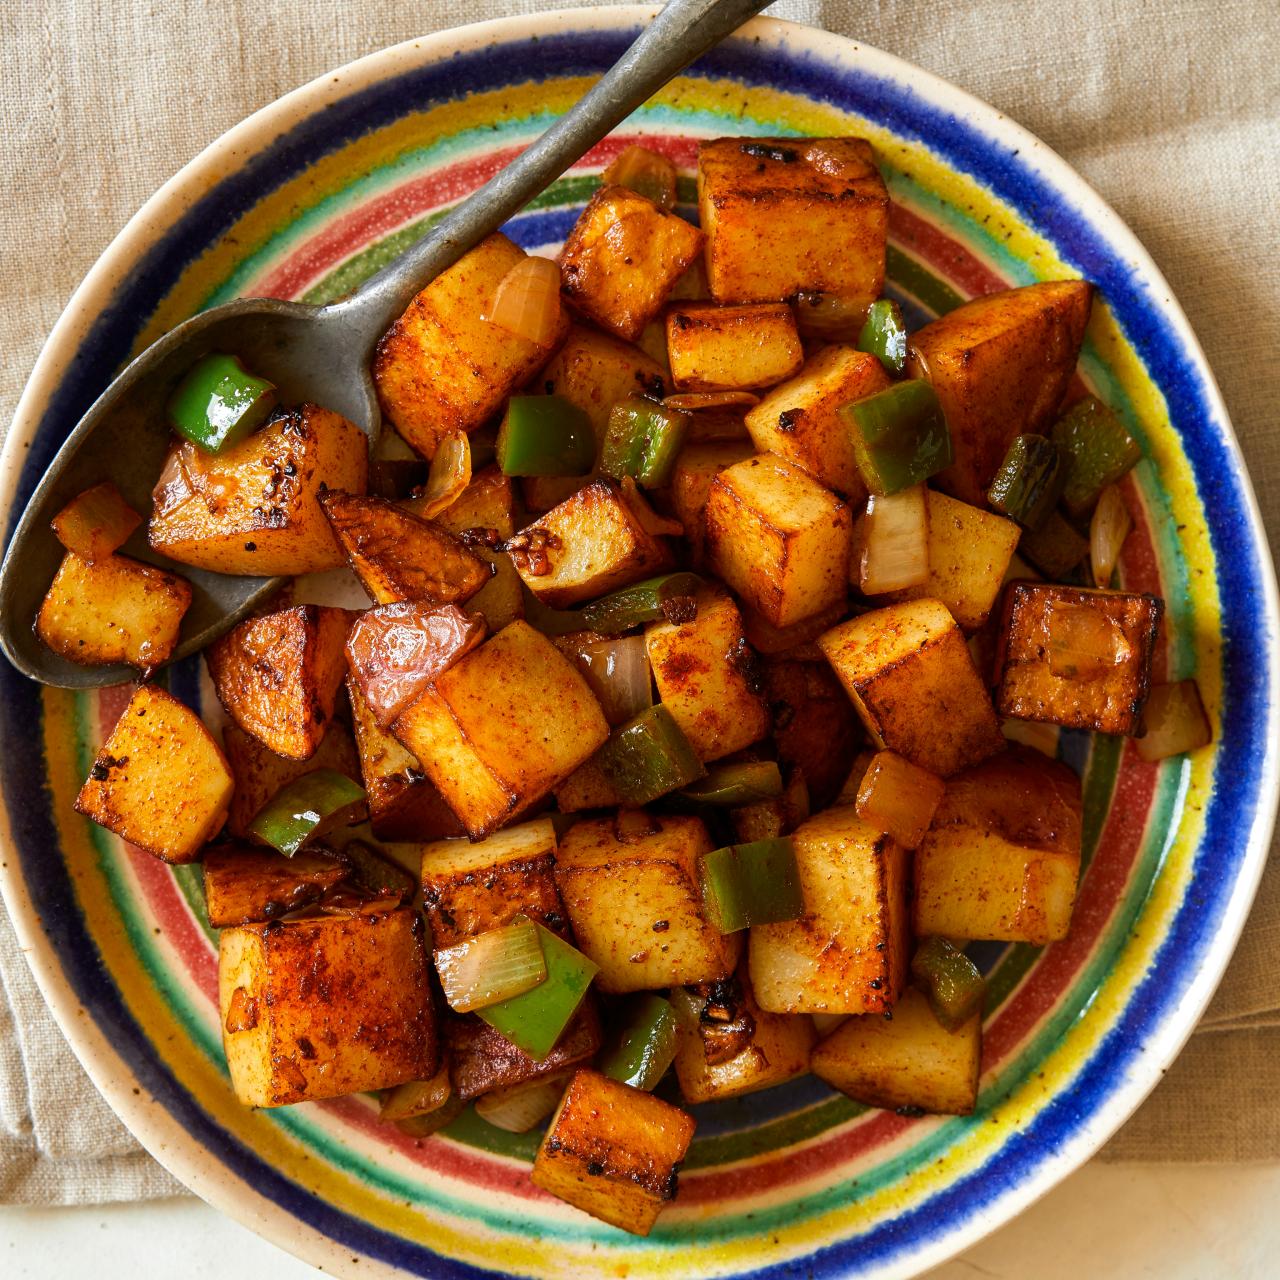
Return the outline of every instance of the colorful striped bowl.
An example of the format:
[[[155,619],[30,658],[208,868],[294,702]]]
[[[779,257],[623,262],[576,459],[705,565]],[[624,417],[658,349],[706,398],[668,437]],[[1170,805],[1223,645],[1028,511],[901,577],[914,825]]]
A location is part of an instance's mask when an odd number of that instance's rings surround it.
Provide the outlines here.
[[[917,323],[969,296],[1009,285],[1083,273],[1100,287],[1081,372],[1146,444],[1147,459],[1125,484],[1136,523],[1121,566],[1126,586],[1162,593],[1170,605],[1161,676],[1197,676],[1217,732],[1213,748],[1152,767],[1122,741],[1063,733],[1060,752],[1084,777],[1086,871],[1071,939],[1042,951],[1024,946],[979,948],[991,984],[980,1107],[972,1118],[913,1118],[859,1108],[813,1080],[703,1109],[677,1203],[647,1241],[624,1236],[535,1191],[527,1175],[533,1143],[464,1117],[441,1136],[414,1142],[378,1124],[368,1098],[251,1113],[232,1099],[219,1043],[213,945],[195,872],[167,868],[72,814],[71,798],[126,694],[47,691],[0,671],[5,897],[51,1007],[99,1087],[146,1146],[197,1193],[285,1247],[337,1274],[459,1277],[501,1272],[535,1276],[906,1276],[935,1264],[1011,1216],[1086,1158],[1129,1114],[1178,1051],[1225,967],[1260,875],[1277,795],[1277,599],[1258,516],[1221,401],[1190,329],[1148,257],[1113,214],[1043,145],[968,96],[879,52],[815,31],[762,19],[702,61],[514,220],[508,231],[531,250],[557,244],[619,146],[641,140],[675,158],[688,183],[698,138],[726,133],[865,134],[876,145],[892,195],[891,288]],[[33,375],[4,454],[3,494],[10,524],[72,423],[128,355],[195,310],[246,293],[322,301],[348,290],[542,130],[628,44],[645,11],[624,9],[500,21],[398,46],[298,91],[232,131],[160,191],[101,258],[60,322]],[[210,708],[197,662],[166,674],[179,696]]]

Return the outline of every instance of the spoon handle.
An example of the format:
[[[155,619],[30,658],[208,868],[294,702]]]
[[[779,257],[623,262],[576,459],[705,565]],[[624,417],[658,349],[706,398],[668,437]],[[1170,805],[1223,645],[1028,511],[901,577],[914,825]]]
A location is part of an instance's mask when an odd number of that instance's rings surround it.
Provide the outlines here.
[[[341,310],[352,340],[370,346],[401,314],[418,291],[518,211],[680,71],[765,7],[771,0],[670,0],[618,61],[577,104],[516,159],[465,200],[424,237],[368,280],[352,297],[333,306]]]

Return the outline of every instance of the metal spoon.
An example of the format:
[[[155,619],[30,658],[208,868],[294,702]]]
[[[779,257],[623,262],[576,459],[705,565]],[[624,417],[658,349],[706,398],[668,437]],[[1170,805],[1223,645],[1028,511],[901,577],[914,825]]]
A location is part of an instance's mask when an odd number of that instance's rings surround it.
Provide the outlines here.
[[[127,665],[87,667],[70,663],[46,648],[33,633],[33,620],[64,552],[50,529],[50,519],[79,492],[110,477],[133,507],[146,512],[170,443],[164,407],[177,381],[196,360],[212,350],[239,355],[251,369],[275,382],[285,403],[309,400],[339,412],[377,439],[381,416],[370,373],[373,346],[420,289],[518,211],[671,78],[765,7],[769,0],[670,0],[610,71],[565,115],[510,165],[464,201],[441,223],[347,299],[322,307],[265,299],[240,300],[202,313],[178,326],[137,357],[121,372],[75,427],[34,493],[8,547],[0,577],[0,646],[14,666],[34,680],[60,687],[89,687],[121,682],[137,676]],[[224,576],[173,562],[149,550],[140,531],[123,550],[175,569],[191,582],[195,592],[174,658],[196,653],[274,592],[281,579]]]

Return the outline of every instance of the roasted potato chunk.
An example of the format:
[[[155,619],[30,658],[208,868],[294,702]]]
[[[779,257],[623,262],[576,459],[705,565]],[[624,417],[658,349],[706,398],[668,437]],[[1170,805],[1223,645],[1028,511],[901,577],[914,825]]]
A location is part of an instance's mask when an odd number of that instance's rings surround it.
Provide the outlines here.
[[[424,288],[378,344],[372,371],[383,412],[403,438],[424,457],[433,458],[441,439],[455,431],[472,432],[498,410],[506,397],[535,373],[567,333],[569,319],[562,315],[561,331],[552,343],[544,347],[487,322],[497,289],[507,273],[527,255],[504,236],[495,232]]]
[[[203,881],[208,921],[212,927],[218,928],[270,921],[319,901],[327,891],[348,876],[351,867],[339,858],[315,849],[302,850],[292,857],[254,848],[220,845],[207,848],[203,858]]]
[[[415,755],[474,840],[487,835],[542,799],[602,745],[608,735],[608,723],[584,678],[547,638],[522,621],[516,621],[444,673],[397,719],[392,732]]]
[[[651,1095],[587,1069],[580,1069],[574,1076],[537,1153],[531,1175],[534,1184],[596,1218],[638,1235],[647,1236],[664,1206],[676,1196],[677,1168],[691,1141],[696,1122],[687,1113]]]
[[[779,761],[801,769],[814,807],[823,808],[833,800],[851,769],[853,758],[863,740],[853,708],[842,687],[825,662],[818,663],[779,659],[764,663],[764,681]]]
[[[617,808],[624,803],[624,798],[611,780],[607,778],[594,759],[588,759],[557,787],[554,792],[557,808],[563,813],[568,814],[593,809]]]
[[[562,838],[556,857],[556,881],[580,948],[601,968],[596,981],[601,992],[620,993],[728,978],[735,968],[741,943],[739,935],[721,935],[709,920],[702,899],[697,861],[714,847],[703,823],[695,817],[652,815],[648,830],[621,829],[612,817],[576,823]]]
[[[996,661],[996,703],[1001,715],[1135,737],[1143,732],[1142,714],[1151,688],[1151,670],[1164,603],[1153,595],[1084,589],[1044,583],[1014,582],[1006,589]]]
[[[130,664],[145,672],[167,661],[177,644],[181,622],[191,602],[191,585],[180,576],[121,555],[109,554],[90,563],[68,550],[43,601],[36,620],[36,633],[49,648],[68,660],[84,665]]]
[[[337,695],[346,669],[344,646],[351,617],[347,610],[313,605],[302,605],[253,618],[237,626],[206,650],[206,661],[217,695],[228,714],[239,727],[261,740],[275,754],[296,760],[307,760],[314,754],[332,718]]]
[[[742,618],[729,596],[705,590],[698,595],[696,617],[683,623],[654,622],[645,629],[645,644],[661,700],[703,762],[719,759],[750,745],[766,735],[769,725],[754,658],[743,634]]]
[[[862,821],[850,805],[827,810],[803,823],[792,836],[806,914],[796,920],[755,926],[750,931],[750,978],[759,1007],[773,1013],[862,1013],[887,1011],[895,1002],[905,981],[908,963],[907,853],[891,839]]]
[[[850,1097],[869,1106],[894,1109],[909,1108],[933,1113],[969,1115],[976,1105],[981,1055],[981,1014],[976,1014],[954,1032],[948,1032],[938,1021],[924,995],[910,987],[894,1006],[892,1020],[870,1014],[848,1019],[817,1045],[810,1060],[813,1073]]]
[[[691,444],[681,450],[673,470],[669,492],[671,508],[683,527],[691,548],[691,557],[695,567],[702,563],[704,539],[704,515],[713,479],[722,471],[753,456],[755,451],[749,440],[730,439]]]
[[[170,863],[194,862],[203,846],[223,825],[232,793],[232,778],[223,754],[196,713],[155,685],[142,685],[135,693],[101,749],[75,802],[75,810],[138,847]]]
[[[915,924],[917,934],[1043,944],[1066,937],[1069,929],[1080,869],[1082,804],[1079,778],[1066,766],[1030,748],[1015,746],[1004,754],[951,777],[930,828],[915,855]]]
[[[848,506],[794,465],[766,453],[725,469],[713,479],[705,510],[705,553],[709,568],[775,627],[789,626],[844,601],[847,589],[852,523]]]
[[[848,346],[832,345],[812,356],[794,377],[773,388],[746,415],[745,424],[758,451],[773,453],[805,470],[823,485],[846,496],[856,504],[866,499],[866,489],[855,462],[847,425],[837,413],[842,406],[888,388],[890,380],[878,358]]]
[[[657,573],[671,563],[670,549],[657,537],[647,532],[633,504],[615,482],[601,478],[588,484],[508,542],[508,552],[524,584],[543,602],[558,609],[597,597]]]
[[[156,489],[148,536],[151,547],[176,561],[221,573],[262,576],[302,574],[341,567],[344,558],[319,505],[319,496],[326,488],[359,493],[367,486],[368,440],[360,429],[336,413],[309,404],[279,416],[239,444],[213,458],[189,443],[174,446]]]
[[[1077,363],[1092,302],[1092,286],[1084,280],[1042,282],[978,298],[952,311],[913,334],[908,343],[907,375],[932,382],[946,419],[954,452],[954,463],[935,478],[939,486],[964,502],[984,506],[987,490],[1015,436],[1043,433],[1060,405]]]
[[[799,293],[816,292],[834,297],[855,317],[881,295],[884,279],[889,198],[867,142],[861,138],[844,137],[817,139],[722,138],[699,145],[698,180],[700,222],[707,237],[705,259],[710,293],[720,303],[734,303],[789,300]]]
[[[571,304],[602,328],[633,343],[657,313],[680,276],[700,254],[704,237],[701,231],[671,212],[660,208],[644,196],[623,186],[607,185],[597,191],[582,212],[565,243],[560,256],[563,294]]]
[[[944,778],[1003,749],[1004,743],[992,705],[957,623],[941,601],[924,599],[878,609],[855,618],[822,635],[818,641],[878,748],[896,751],[915,765]]]
[[[433,1076],[440,1053],[429,984],[427,951],[421,915],[407,907],[384,912],[299,919],[225,929],[219,937],[219,992],[224,1046],[235,1095],[244,1106],[271,1107],[383,1088]]]
[[[803,362],[803,351],[791,307],[781,303],[771,303],[730,306],[694,302],[671,306],[665,315],[668,357],[674,383],[680,390],[700,392],[734,390],[769,387],[793,375]]]

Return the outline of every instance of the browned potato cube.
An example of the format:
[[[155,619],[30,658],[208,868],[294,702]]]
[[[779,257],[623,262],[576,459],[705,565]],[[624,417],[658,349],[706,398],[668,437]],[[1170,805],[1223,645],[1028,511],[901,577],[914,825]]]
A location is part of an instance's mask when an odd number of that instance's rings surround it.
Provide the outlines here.
[[[773,731],[779,761],[802,770],[814,808],[822,808],[832,801],[847,776],[855,754],[863,740],[856,716],[843,688],[825,661],[813,662],[777,659],[764,663],[766,697],[773,719]]]
[[[673,379],[680,390],[702,392],[770,387],[795,373],[803,362],[803,353],[792,309],[781,302],[724,307],[709,303],[686,303],[670,307],[665,318],[668,354]]]
[[[534,389],[563,397],[582,410],[590,419],[598,442],[602,443],[612,407],[629,396],[641,393],[661,399],[669,389],[666,373],[662,366],[640,349],[614,337],[575,323],[564,344],[539,376]]]
[[[1045,583],[1014,582],[1005,594],[996,664],[996,705],[1002,715],[1112,734],[1135,736],[1143,731],[1142,715],[1151,686],[1151,669],[1164,602],[1152,595],[1085,589]]]
[[[634,1234],[647,1236],[664,1206],[676,1196],[677,1167],[686,1154],[696,1123],[687,1113],[645,1092],[612,1080],[591,1069],[578,1070],[553,1118],[535,1159],[531,1176],[537,1186],[594,1217]]]
[[[617,808],[625,803],[624,798],[613,783],[605,776],[594,759],[589,759],[556,788],[554,793],[557,807],[562,813],[568,814],[593,809]]]
[[[524,584],[543,602],[555,608],[563,608],[604,594],[656,574],[671,563],[670,549],[658,538],[647,532],[634,506],[615,482],[598,478],[547,513],[508,543],[508,552]]]
[[[206,662],[219,699],[234,723],[266,744],[275,754],[297,760],[308,760],[315,752],[333,716],[337,693],[346,671],[344,644],[351,617],[346,610],[314,605],[303,605],[250,619],[237,626],[206,650]]]
[[[832,345],[812,356],[795,376],[770,390],[746,415],[746,425],[757,450],[777,455],[801,467],[825,486],[848,496],[856,504],[866,499],[866,489],[854,460],[849,427],[836,412],[843,406],[887,388],[891,381],[877,357],[847,346]]]
[[[831,808],[802,824],[792,836],[806,914],[796,920],[755,926],[750,931],[750,978],[759,1007],[774,1013],[866,1013],[890,1009],[901,991],[907,974],[909,941],[906,884],[908,854],[890,838],[862,821],[851,806]]]
[[[784,627],[843,602],[846,598],[852,527],[849,507],[799,468],[766,453],[730,467],[714,477],[705,509],[705,555],[711,570],[774,626]]]
[[[766,735],[770,726],[752,653],[747,645],[738,608],[726,594],[704,590],[698,597],[697,614],[691,621],[680,623],[654,622],[645,629],[645,643],[659,696],[702,761],[714,761],[750,745]]]
[[[980,506],[1012,440],[1022,433],[1043,433],[1057,411],[1075,369],[1091,307],[1092,287],[1086,280],[1044,282],[978,298],[950,312],[912,335],[908,347],[907,376],[929,380],[937,393],[952,439],[954,463],[936,478],[938,485],[963,501]]]
[[[368,470],[368,439],[360,429],[334,412],[309,404],[279,416],[239,444],[212,458],[189,443],[174,446],[155,492],[148,534],[151,547],[177,561],[221,573],[261,576],[302,574],[341,567],[344,558],[318,502],[324,489],[364,492]]]
[[[474,840],[487,835],[545,797],[603,744],[608,735],[608,723],[584,678],[547,638],[522,621],[515,621],[444,673],[397,720],[392,731],[418,760]]]
[[[49,648],[68,660],[85,665],[130,664],[145,672],[167,661],[177,644],[181,622],[191,602],[191,585],[180,576],[115,553],[90,562],[68,551],[43,601],[36,620],[36,633]]]
[[[1068,767],[1029,748],[1011,747],[1007,753],[953,776],[915,859],[915,927],[918,934],[1044,944],[1067,936],[1080,869],[1082,804],[1079,778]]]
[[[920,767],[944,778],[1003,749],[1004,743],[990,697],[976,670],[964,637],[945,605],[934,599],[922,599],[871,611],[826,632],[818,641],[877,746],[894,751]]]
[[[313,849],[302,850],[290,858],[273,851],[227,845],[208,847],[203,858],[203,883],[209,925],[217,928],[269,921],[319,901],[326,891],[348,876],[351,867],[336,856]]]
[[[535,373],[567,333],[569,319],[562,316],[562,331],[549,346],[541,346],[487,321],[499,284],[526,253],[501,234],[495,232],[424,288],[381,340],[373,363],[373,375],[383,412],[408,443],[426,458],[432,458],[442,438],[454,431],[474,431],[498,410],[507,396]]]
[[[271,1107],[377,1089],[429,1078],[437,1069],[440,1051],[428,975],[428,959],[421,914],[408,907],[385,912],[299,919],[225,929],[219,937],[219,990],[224,1049],[237,1099],[246,1106]]]
[[[924,995],[913,988],[906,990],[894,1007],[892,1020],[870,1014],[846,1020],[815,1047],[810,1061],[813,1073],[855,1100],[876,1108],[913,1108],[932,1113],[969,1115],[976,1105],[981,1055],[981,1014],[976,1014],[954,1032],[948,1032],[938,1021]]]
[[[701,855],[714,849],[706,828],[698,817],[651,815],[651,830],[620,829],[613,817],[576,823],[561,839],[556,858],[556,880],[580,948],[601,968],[596,981],[601,992],[619,993],[715,980],[732,974],[739,955],[741,936],[720,934],[707,917],[701,894],[698,863]]]
[[[825,664],[825,658],[815,642],[817,637],[840,621],[848,612],[848,603],[846,599],[789,627],[776,627],[755,610],[744,606],[743,611],[744,630],[749,643],[762,655],[786,659],[796,662]]]
[[[755,451],[749,440],[729,439],[687,445],[679,454],[672,475],[669,493],[672,511],[683,526],[690,545],[695,566],[702,561],[704,537],[704,514],[712,483],[716,475],[728,468],[753,456]]]
[[[622,186],[606,185],[596,192],[583,211],[565,243],[560,256],[563,294],[573,306],[601,327],[633,343],[657,313],[679,277],[699,255],[703,241],[702,231],[636,192]]]
[[[783,301],[813,291],[836,298],[855,317],[879,297],[883,289],[889,198],[866,140],[842,137],[818,139],[723,138],[700,144],[698,174],[700,223],[707,237],[705,256],[710,293],[719,302]]]
[[[232,778],[221,750],[197,715],[182,703],[153,684],[138,688],[97,756],[94,765],[75,802],[75,810],[142,849],[172,864],[195,861],[202,847],[223,825],[232,793]]]

